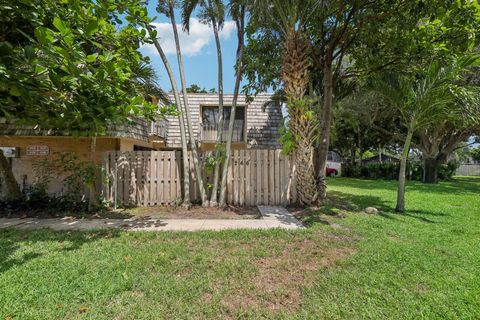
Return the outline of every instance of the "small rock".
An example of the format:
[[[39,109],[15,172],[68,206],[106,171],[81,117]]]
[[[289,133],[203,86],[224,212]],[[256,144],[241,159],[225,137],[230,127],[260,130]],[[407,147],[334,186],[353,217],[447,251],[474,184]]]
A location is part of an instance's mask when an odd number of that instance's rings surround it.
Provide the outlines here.
[[[365,210],[366,213],[370,214],[374,214],[378,213],[378,209],[377,209],[374,207],[367,207]]]

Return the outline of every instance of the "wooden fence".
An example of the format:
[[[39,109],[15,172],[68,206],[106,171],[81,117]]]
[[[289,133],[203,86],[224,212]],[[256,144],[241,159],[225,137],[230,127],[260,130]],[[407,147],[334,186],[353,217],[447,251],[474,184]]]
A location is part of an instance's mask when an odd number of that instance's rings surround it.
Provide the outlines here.
[[[180,151],[133,151],[129,152],[105,152],[103,166],[106,176],[103,186],[103,194],[107,201],[116,202],[117,204],[145,206],[166,205],[174,205],[182,199],[183,177],[182,155]],[[289,159],[278,150],[256,149],[249,150],[234,150],[229,166],[227,185],[227,204],[244,206],[263,205],[285,205],[296,199],[293,191]],[[190,167],[189,178],[191,201],[198,201],[200,197],[192,162],[189,156]],[[200,153],[200,160],[207,191],[210,191],[212,176],[212,170],[207,170],[205,165],[206,159],[212,151]]]
[[[480,176],[480,164],[461,164],[457,170],[456,171],[456,175],[463,176]]]

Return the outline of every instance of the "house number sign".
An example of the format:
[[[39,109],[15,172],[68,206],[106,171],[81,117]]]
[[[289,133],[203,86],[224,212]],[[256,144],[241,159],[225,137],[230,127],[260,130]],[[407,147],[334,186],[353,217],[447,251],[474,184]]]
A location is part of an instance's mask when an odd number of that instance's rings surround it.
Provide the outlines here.
[[[26,154],[32,156],[44,156],[49,155],[49,147],[46,145],[28,145],[26,149]]]

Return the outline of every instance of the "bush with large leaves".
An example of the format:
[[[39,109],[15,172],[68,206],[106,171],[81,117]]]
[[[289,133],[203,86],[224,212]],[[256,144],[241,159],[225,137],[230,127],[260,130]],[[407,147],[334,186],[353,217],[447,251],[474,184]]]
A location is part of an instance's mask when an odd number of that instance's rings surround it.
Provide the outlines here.
[[[43,1],[23,0],[0,5],[0,118],[3,122],[39,126],[44,129],[58,129],[73,135],[95,136],[105,134],[109,125],[125,122],[136,116],[153,117],[157,109],[154,105],[147,102],[144,98],[147,92],[158,93],[152,73],[146,72],[148,61],[137,51],[145,36],[145,31],[138,28],[131,16],[146,15],[145,7],[141,1],[113,1],[73,0],[65,1],[47,0]],[[14,198],[19,196],[18,190],[10,190]]]

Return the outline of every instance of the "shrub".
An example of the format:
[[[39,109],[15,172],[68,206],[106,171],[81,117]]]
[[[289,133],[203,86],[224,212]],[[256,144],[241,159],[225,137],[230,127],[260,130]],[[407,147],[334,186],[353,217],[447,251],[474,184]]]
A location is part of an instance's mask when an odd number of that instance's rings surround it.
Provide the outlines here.
[[[59,153],[57,159],[42,160],[33,164],[34,179],[32,184],[24,189],[25,197],[20,201],[0,203],[0,207],[5,208],[7,212],[24,211],[28,213],[38,209],[47,211],[62,212],[86,212],[88,204],[85,194],[87,188],[97,181],[100,177],[100,171],[98,167],[90,162],[81,160],[73,153]],[[54,195],[48,194],[48,186],[56,175],[62,177],[63,191],[60,195]]]
[[[342,164],[342,176],[347,177],[373,179],[395,180],[398,179],[399,169],[400,166],[398,162],[387,162],[383,163],[370,163],[363,166],[353,165],[345,163]],[[418,161],[411,161],[407,163],[406,176],[408,180],[422,181],[423,177],[423,163]],[[455,162],[450,162],[439,167],[439,180],[450,180],[453,176],[459,165]]]
[[[459,166],[459,163],[455,161],[451,161],[446,164],[442,164],[440,167],[438,171],[440,181],[441,180],[451,180],[452,178]]]

